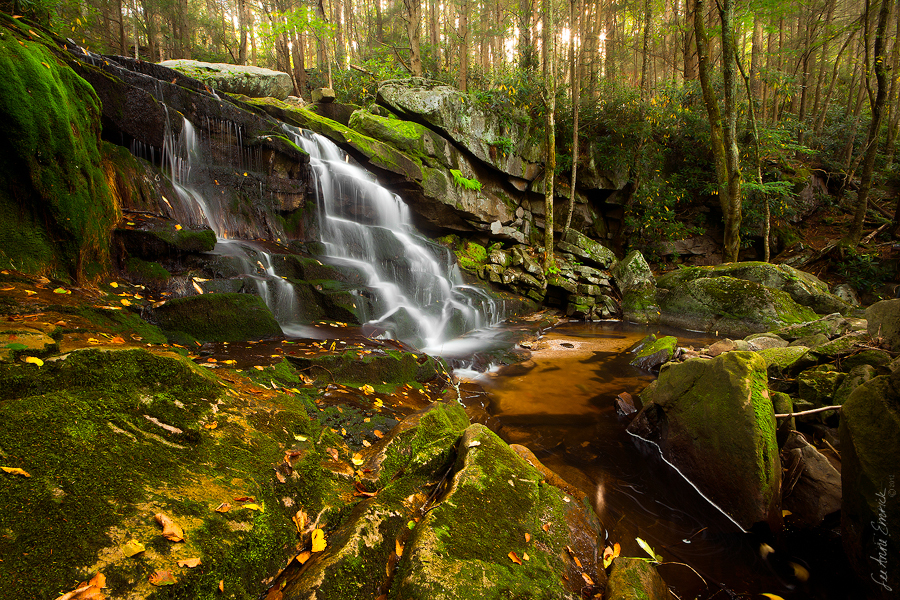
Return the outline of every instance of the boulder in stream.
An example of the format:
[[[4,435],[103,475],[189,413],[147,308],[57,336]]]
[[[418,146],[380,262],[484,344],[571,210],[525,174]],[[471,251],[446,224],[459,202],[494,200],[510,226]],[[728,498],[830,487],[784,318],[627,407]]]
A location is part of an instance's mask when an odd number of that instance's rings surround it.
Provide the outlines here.
[[[781,469],[778,453],[774,412],[767,386],[767,364],[757,353],[733,351],[709,360],[696,359],[664,365],[658,378],[640,396],[645,406],[627,429],[630,433],[658,445],[664,458],[681,471],[708,498],[745,529],[757,522],[764,521],[777,528],[781,523],[780,502]]]
[[[202,341],[228,342],[260,339],[282,334],[281,329],[271,312],[260,297],[251,294],[231,293],[205,294],[171,300],[154,309],[151,319],[164,331],[188,336],[186,342],[192,338]]]
[[[900,349],[900,299],[892,299],[878,302],[866,308],[866,317],[868,325],[868,334],[873,337],[881,337],[894,350]]]

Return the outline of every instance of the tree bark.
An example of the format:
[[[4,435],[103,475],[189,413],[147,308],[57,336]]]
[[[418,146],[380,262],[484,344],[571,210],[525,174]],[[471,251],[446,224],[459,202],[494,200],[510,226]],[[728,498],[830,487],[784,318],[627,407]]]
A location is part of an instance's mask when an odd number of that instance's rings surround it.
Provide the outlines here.
[[[579,73],[583,46],[576,51],[574,49],[574,38],[570,55],[570,69],[571,73],[570,86],[572,97],[573,125],[571,160],[572,164],[571,173],[570,192],[568,201],[566,221],[563,230],[564,232],[570,227],[575,200],[577,180],[577,169],[579,157],[579,124],[580,90],[581,82]],[[570,18],[572,31],[581,31],[581,18],[584,11],[583,0],[570,0]]]
[[[421,58],[420,47],[421,17],[421,0],[402,0],[406,9],[406,26],[410,47],[410,68],[413,76],[422,77],[423,73],[423,67]]]
[[[548,276],[555,267],[554,252],[554,182],[556,163],[555,136],[555,95],[556,91],[554,49],[554,13],[552,0],[543,0],[542,47],[542,55],[544,87],[544,96],[547,122],[546,129],[546,150],[547,156],[544,177],[544,205],[545,217],[544,240],[545,253],[544,258],[544,269]]]
[[[872,117],[868,133],[860,187],[858,191],[857,203],[852,224],[847,236],[842,240],[842,244],[851,247],[855,247],[862,236],[862,229],[867,209],[868,197],[872,184],[875,159],[879,148],[878,139],[880,131],[887,92],[887,71],[885,51],[887,26],[893,7],[893,0],[882,0],[875,35],[873,54],[873,70],[875,75],[876,85],[874,100],[872,107]]]
[[[469,0],[460,0],[459,25],[459,60],[458,89],[463,92],[467,92],[469,61],[469,55],[470,35],[468,22],[469,14]]]

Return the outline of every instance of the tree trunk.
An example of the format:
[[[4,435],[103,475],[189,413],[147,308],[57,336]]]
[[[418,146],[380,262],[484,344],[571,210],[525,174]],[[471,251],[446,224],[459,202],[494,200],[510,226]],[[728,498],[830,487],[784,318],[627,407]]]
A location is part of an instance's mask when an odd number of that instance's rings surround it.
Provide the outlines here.
[[[544,242],[545,251],[544,260],[544,271],[548,276],[555,267],[554,252],[554,182],[556,163],[555,136],[555,96],[556,90],[554,50],[554,13],[552,0],[543,0],[542,47],[542,55],[544,87],[544,96],[547,123],[546,128],[546,158],[544,178],[544,205],[545,219]]]
[[[469,13],[469,0],[461,0],[460,4],[459,23],[459,58],[458,89],[463,92],[467,92],[468,76],[470,35],[468,23]]]
[[[876,29],[873,56],[873,70],[875,75],[876,85],[874,101],[872,105],[872,117],[868,133],[860,187],[853,222],[847,236],[842,240],[842,244],[851,247],[855,247],[862,236],[862,230],[867,209],[868,196],[871,188],[873,178],[875,158],[879,147],[878,141],[887,91],[887,71],[885,57],[886,36],[887,28],[893,5],[893,0],[882,0]]]
[[[380,0],[374,0],[375,5],[376,19],[376,41],[380,44],[384,43],[383,20],[381,5]]]
[[[430,0],[430,14],[429,25],[430,43],[435,62],[435,68],[437,72],[441,72],[441,55],[439,31],[439,10],[437,0]]]
[[[579,155],[579,118],[581,78],[579,73],[583,46],[576,51],[574,49],[574,39],[570,56],[570,70],[571,74],[570,85],[572,97],[573,125],[571,160],[572,164],[569,200],[568,201],[566,221],[563,232],[570,227],[575,200],[577,180],[577,170]],[[573,31],[580,31],[582,15],[584,11],[583,0],[570,0],[570,23]]]
[[[249,17],[247,5],[247,0],[237,0],[239,36],[239,48],[237,65],[246,65],[247,61],[248,43],[248,25]]]
[[[423,73],[423,67],[421,58],[420,47],[421,17],[421,0],[402,0],[406,9],[406,26],[410,47],[410,68],[413,76],[418,77],[422,77]]]
[[[709,39],[706,28],[705,19],[706,8],[704,0],[695,0],[694,22],[698,55],[698,71],[711,129],[711,143],[718,186],[717,190],[725,224],[723,247],[723,262],[732,262],[736,260],[740,242],[739,238],[740,210],[735,213],[729,198],[731,187],[730,151],[726,151],[726,144],[722,117],[718,100],[712,86],[709,53]],[[730,0],[726,6],[732,8]],[[723,22],[723,36],[726,30]]]
[[[644,26],[642,48],[641,82],[640,87],[642,101],[646,101],[649,93],[649,85],[650,38],[652,34],[652,12],[650,0],[645,0],[644,7]]]

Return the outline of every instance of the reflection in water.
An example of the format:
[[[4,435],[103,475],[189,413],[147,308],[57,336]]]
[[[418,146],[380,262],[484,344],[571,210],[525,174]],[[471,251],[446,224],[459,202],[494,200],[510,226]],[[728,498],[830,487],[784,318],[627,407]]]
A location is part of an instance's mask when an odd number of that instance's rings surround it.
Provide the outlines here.
[[[806,565],[813,575],[805,585],[780,572],[776,562],[759,557],[760,537],[743,532],[662,459],[657,448],[630,436],[625,430],[632,417],[617,415],[613,400],[623,390],[635,396],[655,377],[628,364],[632,357],[626,350],[653,330],[631,324],[606,322],[590,324],[567,324],[550,331],[534,346],[531,361],[503,368],[478,380],[482,387],[464,386],[466,404],[486,409],[488,424],[508,442],[528,446],[545,464],[592,497],[595,509],[606,529],[607,542],[620,542],[624,556],[647,556],[634,539],[642,537],[665,559],[658,571],[682,598],[732,597],[736,594],[771,593],[787,598],[845,598],[853,596],[832,580],[845,570],[840,550],[827,531],[801,536],[790,532],[779,540],[765,540],[778,548],[777,555]],[[709,336],[682,331],[661,331],[678,337],[681,345],[701,346],[713,340]],[[816,554],[805,561],[796,557],[799,551]],[[813,542],[811,536],[826,538]]]

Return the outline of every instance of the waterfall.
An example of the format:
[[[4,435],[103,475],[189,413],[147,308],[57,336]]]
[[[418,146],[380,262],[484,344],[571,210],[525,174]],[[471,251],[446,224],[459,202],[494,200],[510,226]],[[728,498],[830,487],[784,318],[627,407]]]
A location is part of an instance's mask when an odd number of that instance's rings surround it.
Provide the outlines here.
[[[320,235],[328,257],[335,263],[351,265],[365,273],[368,285],[373,292],[373,314],[364,315],[370,326],[389,336],[413,343],[427,352],[440,354],[449,340],[472,330],[495,325],[505,318],[504,306],[478,287],[465,285],[451,252],[419,235],[412,225],[408,208],[399,197],[379,185],[369,173],[349,163],[349,157],[331,141],[314,133],[285,125],[285,131],[309,154],[319,214]]]
[[[430,353],[442,354],[449,341],[471,331],[496,325],[505,318],[505,305],[478,287],[465,285],[451,251],[419,235],[411,223],[409,210],[399,197],[379,185],[371,174],[349,163],[349,156],[324,137],[286,125],[284,130],[310,157],[310,168],[316,196],[320,236],[326,252],[319,258],[336,266],[346,266],[364,275],[367,289],[356,293],[365,294],[367,301],[356,303],[368,334],[402,340]],[[168,119],[162,156],[177,194],[173,203],[164,198],[171,217],[189,227],[209,226],[218,237],[214,253],[231,259],[267,304],[287,335],[309,335],[310,329],[297,322],[298,299],[291,283],[276,273],[272,257],[263,244],[240,238],[249,236],[285,239],[283,231],[263,232],[229,208],[230,197],[219,188],[211,188],[200,173],[204,166],[202,144],[192,123],[183,117],[177,134]],[[242,134],[239,127],[224,125],[223,129],[230,140],[239,144]],[[232,167],[251,168],[241,150]]]

